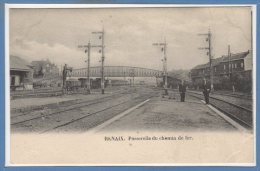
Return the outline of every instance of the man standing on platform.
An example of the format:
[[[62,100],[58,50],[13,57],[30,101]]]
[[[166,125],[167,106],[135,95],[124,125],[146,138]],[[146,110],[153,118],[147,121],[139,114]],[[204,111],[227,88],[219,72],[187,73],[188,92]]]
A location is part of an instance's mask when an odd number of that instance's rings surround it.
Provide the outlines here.
[[[179,91],[181,98],[181,102],[184,102],[185,100],[186,86],[184,80],[182,80],[180,85],[179,83]]]
[[[206,82],[208,81],[204,78],[203,88],[202,86],[203,90],[203,92],[206,104],[209,104],[209,94],[211,90],[211,86],[210,86],[209,82]]]
[[[62,81],[63,85],[62,87],[63,89],[63,93],[67,92],[66,91],[67,86],[66,85],[67,71],[67,64],[65,64],[63,68],[62,78],[63,82]]]

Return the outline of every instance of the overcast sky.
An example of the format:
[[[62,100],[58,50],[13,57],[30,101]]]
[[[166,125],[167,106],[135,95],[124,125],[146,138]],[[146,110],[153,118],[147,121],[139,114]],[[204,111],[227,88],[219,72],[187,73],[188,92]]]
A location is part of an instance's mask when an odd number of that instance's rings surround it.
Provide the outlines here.
[[[207,45],[205,37],[196,35],[199,33],[207,33],[210,26],[212,34],[212,44],[214,57],[219,57],[227,54],[227,47],[230,43],[232,53],[236,53],[249,50],[251,47],[251,16],[249,7],[217,7],[213,8],[136,8],[92,9],[10,9],[10,54],[19,56],[30,62],[34,60],[48,59],[59,66],[66,63],[75,68],[86,67],[84,50],[78,48],[78,45],[87,44],[89,40],[93,45],[102,44],[97,35],[91,34],[94,31],[101,31],[104,24],[105,32],[105,65],[114,65],[133,66],[157,69],[162,69],[162,60],[163,54],[159,47],[151,46],[155,42],[163,42],[165,37],[168,44],[167,52],[168,62],[168,69],[190,69],[197,65],[209,61],[205,51],[197,49]],[[91,65],[94,66],[100,65],[99,61],[101,55],[97,49],[92,48],[91,55]]]

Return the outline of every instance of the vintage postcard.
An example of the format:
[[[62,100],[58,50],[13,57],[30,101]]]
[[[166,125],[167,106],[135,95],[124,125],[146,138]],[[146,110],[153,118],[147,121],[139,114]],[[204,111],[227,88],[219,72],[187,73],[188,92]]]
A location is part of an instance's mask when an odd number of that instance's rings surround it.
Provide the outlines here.
[[[256,166],[255,144],[255,126],[256,68],[255,63],[256,9],[255,5],[106,5],[24,5],[6,4],[6,73],[6,166],[184,166]]]

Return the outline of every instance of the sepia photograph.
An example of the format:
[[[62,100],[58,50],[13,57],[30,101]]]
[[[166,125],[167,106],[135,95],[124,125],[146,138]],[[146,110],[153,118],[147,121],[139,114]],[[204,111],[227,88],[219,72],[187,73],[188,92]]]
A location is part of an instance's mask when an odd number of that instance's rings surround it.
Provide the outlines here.
[[[255,102],[256,98],[255,73],[255,23],[256,7],[252,5],[223,5],[219,6],[209,5],[83,5],[10,5],[6,6],[6,68],[6,151],[6,165],[11,166],[109,166],[113,165],[128,166],[217,166],[255,166]]]

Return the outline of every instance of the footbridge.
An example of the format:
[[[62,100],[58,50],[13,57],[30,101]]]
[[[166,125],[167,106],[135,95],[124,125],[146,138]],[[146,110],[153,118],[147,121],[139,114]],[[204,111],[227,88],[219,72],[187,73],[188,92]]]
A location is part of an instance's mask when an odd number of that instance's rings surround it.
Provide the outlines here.
[[[126,66],[105,66],[104,69],[104,76],[107,77],[158,77],[162,77],[162,71],[152,69],[136,67]],[[73,69],[71,73],[70,72],[70,76],[75,77],[86,78],[88,74],[88,69],[86,68],[82,68],[78,69]],[[101,77],[101,67],[99,66],[95,67],[90,67],[90,77]]]

